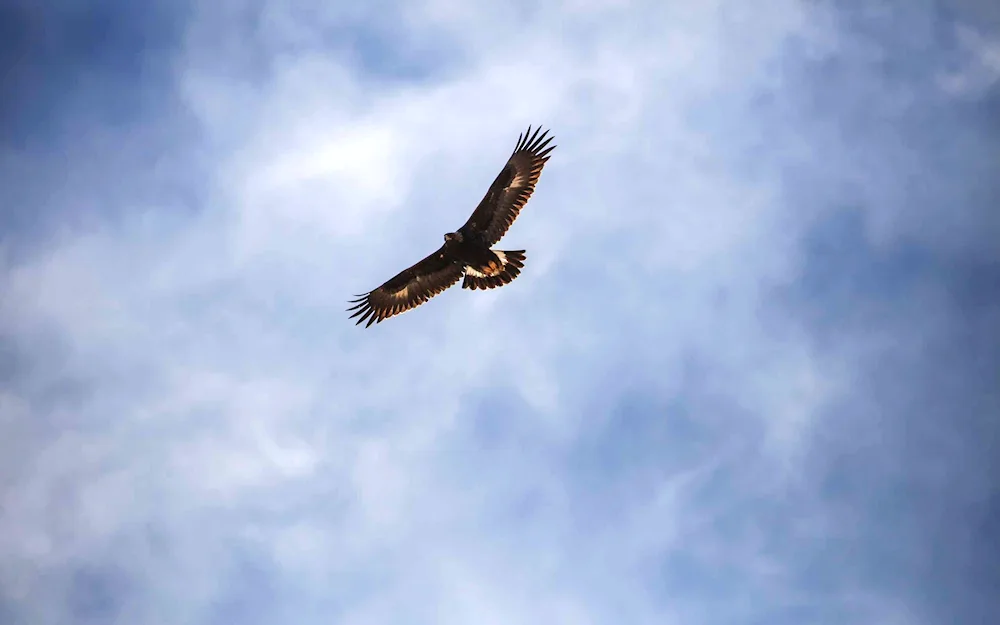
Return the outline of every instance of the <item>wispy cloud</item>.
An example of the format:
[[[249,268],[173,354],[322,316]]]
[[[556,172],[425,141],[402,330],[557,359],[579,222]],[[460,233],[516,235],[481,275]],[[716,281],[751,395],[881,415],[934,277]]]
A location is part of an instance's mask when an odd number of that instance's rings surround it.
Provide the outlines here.
[[[137,622],[552,623],[972,623],[995,608],[989,554],[974,547],[996,539],[995,468],[987,443],[996,437],[998,348],[995,82],[987,76],[996,34],[962,2],[946,18],[923,6],[870,12],[785,0],[751,8],[736,2],[675,3],[590,1],[494,6],[449,2],[340,4],[272,2],[154,3],[156,21],[109,0],[90,9],[45,10],[6,2],[18,24],[51,23],[3,51],[21,93],[51,79],[58,92],[38,92],[44,123],[24,104],[4,110],[10,122],[0,156],[6,205],[0,324],[0,621],[15,623]],[[527,124],[551,127],[558,145],[526,210],[503,242],[529,251],[525,271],[511,286],[489,293],[449,291],[416,310],[364,331],[347,320],[346,301],[422,257],[468,217]],[[43,61],[54,48],[61,75]]]

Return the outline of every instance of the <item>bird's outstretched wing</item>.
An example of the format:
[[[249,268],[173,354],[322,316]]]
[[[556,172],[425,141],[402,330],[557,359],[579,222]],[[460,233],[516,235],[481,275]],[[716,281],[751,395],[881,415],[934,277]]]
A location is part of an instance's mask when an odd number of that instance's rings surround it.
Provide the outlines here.
[[[493,245],[504,235],[530,197],[540,176],[541,171],[555,145],[546,148],[552,137],[547,138],[548,130],[539,135],[540,127],[532,134],[530,125],[527,132],[520,136],[513,152],[502,170],[492,184],[486,194],[461,230],[467,232],[480,232],[489,246]]]
[[[366,327],[416,307],[455,284],[464,274],[464,265],[454,260],[444,252],[443,247],[398,274],[367,294],[358,296],[349,303],[355,304],[347,311],[356,310],[349,318],[360,316],[356,325],[367,320]]]

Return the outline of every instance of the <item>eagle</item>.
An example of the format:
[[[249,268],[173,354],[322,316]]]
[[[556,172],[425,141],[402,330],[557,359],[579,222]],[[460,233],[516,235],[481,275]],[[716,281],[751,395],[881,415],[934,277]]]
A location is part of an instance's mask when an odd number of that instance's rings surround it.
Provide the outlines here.
[[[491,249],[505,234],[531,196],[545,164],[556,145],[548,146],[553,137],[539,127],[533,133],[529,124],[527,131],[520,134],[514,149],[507,162],[465,224],[455,232],[446,233],[440,248],[368,293],[354,296],[347,311],[356,311],[349,318],[359,317],[356,326],[367,320],[366,327],[417,307],[452,286],[463,276],[462,289],[492,289],[508,284],[516,278],[524,267],[525,250],[502,250]]]

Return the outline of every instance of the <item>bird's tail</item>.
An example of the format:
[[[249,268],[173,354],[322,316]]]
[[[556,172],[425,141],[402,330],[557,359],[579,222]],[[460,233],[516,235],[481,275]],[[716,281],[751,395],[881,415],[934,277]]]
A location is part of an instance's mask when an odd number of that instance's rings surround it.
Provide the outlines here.
[[[488,271],[486,267],[479,270],[470,267],[466,268],[466,274],[462,285],[462,289],[490,289],[499,287],[507,284],[514,280],[519,274],[524,265],[525,257],[525,250],[507,251],[491,250],[500,261],[501,265],[499,272]]]

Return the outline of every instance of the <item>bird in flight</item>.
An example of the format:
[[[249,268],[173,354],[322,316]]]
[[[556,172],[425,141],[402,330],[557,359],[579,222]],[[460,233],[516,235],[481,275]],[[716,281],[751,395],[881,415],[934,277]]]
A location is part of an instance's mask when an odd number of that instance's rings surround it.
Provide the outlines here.
[[[551,152],[556,146],[546,147],[552,139],[547,130],[539,135],[539,127],[533,134],[529,125],[527,132],[521,135],[508,161],[466,223],[456,231],[444,235],[444,243],[439,249],[366,294],[355,296],[348,311],[356,311],[349,318],[359,317],[357,325],[367,320],[366,327],[417,307],[452,286],[464,276],[462,289],[491,289],[510,283],[519,275],[525,260],[525,250],[504,251],[491,249],[504,235],[529,199]]]

